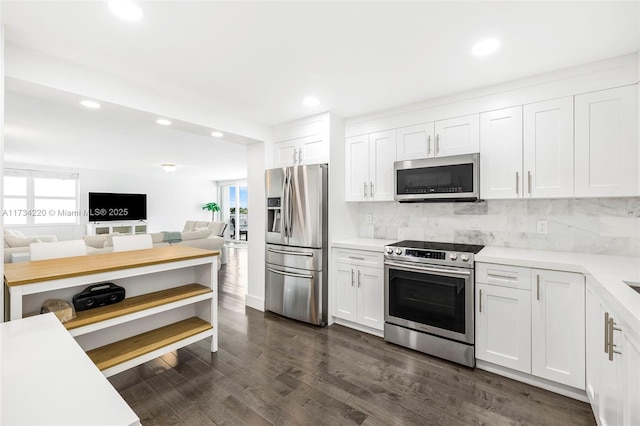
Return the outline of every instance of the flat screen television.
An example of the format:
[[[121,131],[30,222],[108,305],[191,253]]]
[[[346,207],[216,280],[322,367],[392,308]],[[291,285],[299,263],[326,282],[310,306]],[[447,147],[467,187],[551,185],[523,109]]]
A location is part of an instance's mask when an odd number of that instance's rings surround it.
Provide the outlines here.
[[[147,220],[146,201],[146,194],[108,193],[101,193],[89,192],[89,222],[117,221]]]

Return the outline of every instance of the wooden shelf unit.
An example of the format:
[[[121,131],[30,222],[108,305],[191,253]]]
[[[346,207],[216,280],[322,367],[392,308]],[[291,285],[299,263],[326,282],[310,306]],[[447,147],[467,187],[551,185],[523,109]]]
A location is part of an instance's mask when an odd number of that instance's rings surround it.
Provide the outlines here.
[[[213,329],[211,324],[197,317],[193,317],[164,327],[159,328],[110,344],[88,351],[87,355],[101,371],[104,371],[158,350],[180,341],[199,334],[204,333]]]
[[[112,282],[125,288],[127,298],[119,303],[76,313],[77,317],[65,323],[65,327],[75,339],[107,377],[202,339],[211,337],[211,352],[217,352],[217,252],[184,246],[171,246],[143,250],[37,261],[5,265],[5,287],[9,293],[9,315],[12,320],[22,318],[25,312],[37,311],[45,299],[54,298],[70,301],[72,296],[91,284]]]
[[[110,234],[117,232],[121,234],[129,234],[134,235],[147,233],[148,228],[148,224],[142,222],[137,221],[133,222],[110,222],[90,223],[86,225],[86,234],[92,236],[97,235]]]

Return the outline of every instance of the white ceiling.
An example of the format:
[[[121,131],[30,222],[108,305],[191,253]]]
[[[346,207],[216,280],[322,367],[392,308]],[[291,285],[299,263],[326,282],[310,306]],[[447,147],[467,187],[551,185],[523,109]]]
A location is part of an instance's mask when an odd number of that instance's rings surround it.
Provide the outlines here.
[[[206,100],[223,106],[244,118],[271,125],[329,110],[346,118],[638,51],[640,45],[638,1],[537,2],[383,1],[254,1],[164,1],[138,2],[146,16],[138,23],[120,21],[110,13],[105,2],[87,1],[4,1],[1,7],[6,39],[10,43],[51,55],[181,98]],[[492,57],[476,58],[469,53],[473,43],[488,36],[501,38],[503,47]],[[8,98],[7,123],[20,118],[14,115],[14,102],[25,111],[27,101]],[[320,105],[313,108],[303,107],[300,101],[310,93],[320,98]],[[109,130],[90,120],[86,121],[96,130],[118,132],[113,124]],[[26,125],[37,120],[33,115],[21,123]],[[7,155],[13,155],[15,146],[7,145]],[[158,131],[140,127],[140,133]],[[85,138],[98,132],[85,130]],[[37,119],[47,120],[46,110]]]

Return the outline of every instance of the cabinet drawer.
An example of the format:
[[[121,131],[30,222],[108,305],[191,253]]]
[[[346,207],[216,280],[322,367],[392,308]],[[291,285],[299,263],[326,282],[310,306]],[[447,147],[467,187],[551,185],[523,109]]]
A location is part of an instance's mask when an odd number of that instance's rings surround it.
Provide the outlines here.
[[[345,262],[354,265],[359,265],[377,268],[383,268],[383,253],[369,252],[357,250],[343,249],[334,249],[333,260],[336,262]]]
[[[531,279],[530,268],[496,264],[484,263],[476,263],[476,281],[482,283],[506,287],[517,288],[527,290],[531,290]]]

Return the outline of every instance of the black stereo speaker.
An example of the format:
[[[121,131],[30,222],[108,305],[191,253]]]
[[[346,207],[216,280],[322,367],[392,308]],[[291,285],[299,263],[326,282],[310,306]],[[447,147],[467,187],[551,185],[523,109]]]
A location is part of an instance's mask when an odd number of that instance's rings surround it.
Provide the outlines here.
[[[103,283],[90,286],[86,288],[80,293],[73,296],[72,301],[76,311],[81,311],[112,304],[122,301],[125,297],[125,289],[112,283]]]

